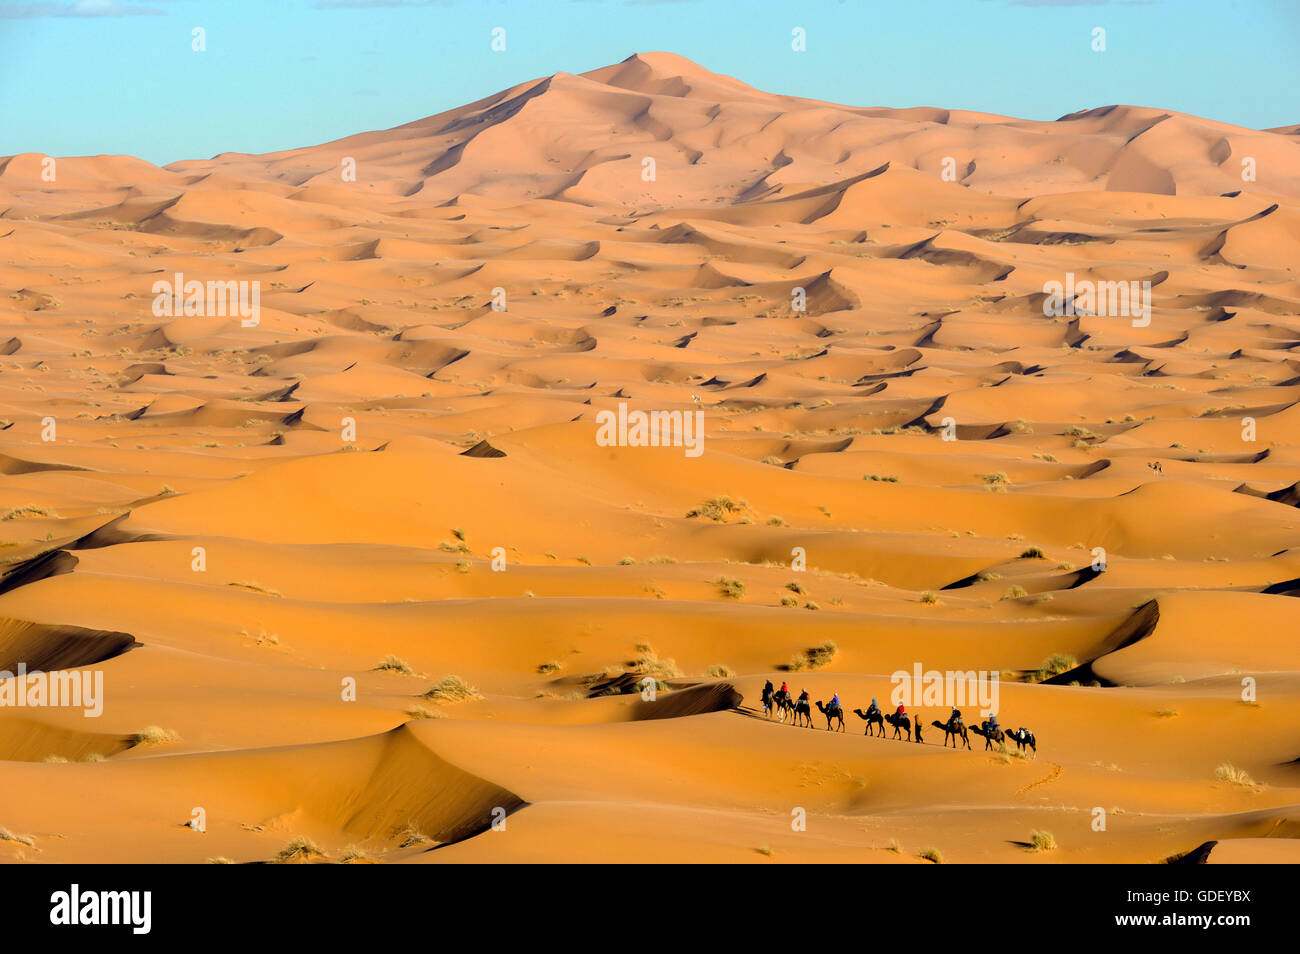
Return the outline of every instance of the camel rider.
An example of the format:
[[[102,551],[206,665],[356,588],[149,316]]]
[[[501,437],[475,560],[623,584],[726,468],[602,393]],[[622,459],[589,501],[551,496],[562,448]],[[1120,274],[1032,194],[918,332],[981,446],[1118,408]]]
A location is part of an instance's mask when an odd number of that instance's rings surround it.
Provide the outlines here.
[[[773,685],[771,680],[767,680],[765,686],[764,692],[767,694],[773,693],[774,689]]]
[[[950,726],[955,721],[962,721],[962,713],[958,708],[954,706],[950,715],[949,722]]]
[[[870,705],[868,709],[868,714],[877,714],[880,712],[876,698],[872,698]]]
[[[903,704],[899,704],[896,710],[895,715],[896,719],[902,717],[906,714],[905,712],[905,708]]]
[[[798,703],[807,704],[809,701],[809,694],[807,690],[803,689],[798,699]]]
[[[987,731],[994,733],[1000,730],[1000,726],[999,726],[996,713],[991,713],[986,723]]]
[[[788,698],[790,691],[786,682],[784,680],[780,688],[779,693],[784,695]]]
[[[837,691],[833,696],[829,707],[833,709],[841,707],[840,699]]]

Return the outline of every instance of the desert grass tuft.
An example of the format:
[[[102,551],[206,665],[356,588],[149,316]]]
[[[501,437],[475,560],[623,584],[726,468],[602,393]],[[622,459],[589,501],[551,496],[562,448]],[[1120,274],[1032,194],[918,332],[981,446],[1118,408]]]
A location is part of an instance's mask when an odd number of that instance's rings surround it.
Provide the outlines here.
[[[406,714],[409,718],[417,720],[424,719],[436,719],[447,718],[446,714],[440,710],[430,710],[420,706],[416,705],[407,710]]]
[[[638,658],[633,662],[633,669],[636,674],[651,676],[658,681],[679,678],[683,675],[673,658],[661,658],[652,650],[646,647]]]
[[[723,596],[732,599],[739,599],[744,595],[746,587],[744,582],[738,579],[725,577],[721,577],[716,581]]]
[[[1040,682],[1076,668],[1078,664],[1077,660],[1073,655],[1062,653],[1057,653],[1048,657],[1040,666],[1035,675]]]
[[[0,841],[12,841],[30,847],[34,847],[34,839],[32,836],[15,833],[10,831],[6,828],[0,827]]]
[[[430,843],[432,839],[413,827],[408,827],[397,833],[398,845],[399,848],[405,848]]]
[[[1029,850],[1033,852],[1040,852],[1054,850],[1058,847],[1054,837],[1050,832],[1035,829],[1030,832]]]
[[[819,645],[805,650],[791,659],[786,668],[791,671],[804,671],[821,668],[831,663],[838,652],[838,646],[833,641],[826,641]]]
[[[375,666],[373,671],[387,671],[396,672],[405,675],[415,675],[414,671],[406,662],[396,655],[388,654]]]
[[[449,675],[438,682],[423,694],[423,698],[442,703],[447,702],[457,702],[482,698],[482,695],[476,687],[470,685],[458,676],[454,675]]]
[[[703,518],[712,520],[716,522],[726,522],[729,518],[743,515],[750,510],[748,503],[744,499],[734,500],[725,494],[707,500],[698,507],[686,512],[686,518]]]
[[[1255,787],[1257,783],[1253,779],[1245,770],[1228,763],[1222,763],[1216,769],[1215,776],[1218,780],[1245,787]]]
[[[326,852],[310,839],[304,836],[299,836],[290,841],[276,856],[273,862],[281,864],[309,863],[316,859],[326,857]]]
[[[130,738],[133,745],[148,745],[172,743],[181,741],[179,735],[173,731],[164,729],[154,724],[132,734]]]
[[[58,518],[59,514],[54,510],[31,504],[7,509],[0,517],[0,521],[8,521],[24,517],[43,517]]]
[[[339,856],[339,862],[342,864],[348,864],[372,861],[371,855],[358,845],[349,845],[343,849]]]

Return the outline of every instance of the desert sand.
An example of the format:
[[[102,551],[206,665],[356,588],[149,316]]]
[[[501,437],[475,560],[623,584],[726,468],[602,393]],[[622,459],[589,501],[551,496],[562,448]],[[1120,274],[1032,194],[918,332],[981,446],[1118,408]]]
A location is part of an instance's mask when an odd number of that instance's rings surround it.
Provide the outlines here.
[[[103,674],[102,715],[67,706],[0,706],[0,860],[19,863],[266,861],[296,844],[295,860],[433,863],[518,861],[719,862],[1160,862],[1214,841],[1210,861],[1300,862],[1300,138],[1295,127],[1262,132],[1141,106],[1105,106],[1046,122],[947,110],[850,107],[766,93],[669,53],[647,53],[584,75],[560,73],[404,126],[270,155],[227,154],[160,167],[126,156],[59,158],[53,182],[38,154],[0,160],[0,668]],[[1003,726],[1032,728],[1038,752],[942,746],[946,707],[921,706],[925,744],[870,737],[850,710],[843,734],[765,719],[758,702],[767,679],[857,708],[889,699],[893,671],[996,671]],[[628,409],[703,412],[703,451],[599,444],[598,413]],[[1111,314],[1045,315],[1044,288],[1074,280],[1151,282],[1150,323]],[[155,314],[155,281],[258,282],[260,315]],[[1032,831],[1050,832],[1056,848],[1032,850]]]

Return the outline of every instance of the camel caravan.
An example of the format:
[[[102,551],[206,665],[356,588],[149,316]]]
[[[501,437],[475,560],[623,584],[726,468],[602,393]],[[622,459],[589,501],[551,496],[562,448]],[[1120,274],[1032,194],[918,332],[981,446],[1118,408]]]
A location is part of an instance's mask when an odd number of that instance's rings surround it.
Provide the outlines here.
[[[825,717],[828,731],[846,732],[844,705],[836,692],[829,703],[811,700],[806,688],[796,699],[784,681],[779,689],[768,679],[761,697],[764,716],[784,723],[792,719],[793,725],[814,728],[811,712],[813,705]],[[984,738],[986,751],[1010,742],[1016,744],[1018,753],[1036,757],[1036,739],[1033,732],[1023,727],[1006,731],[998,724],[996,715],[992,715],[978,726],[964,724],[960,710],[954,707],[947,721],[932,720],[930,724],[944,734],[944,747],[951,742],[955,750],[961,744],[971,750],[969,732]],[[923,743],[922,722],[918,714],[915,724],[901,704],[894,713],[882,712],[874,698],[867,710],[853,709],[854,714],[867,723],[864,735],[885,737],[887,725],[893,728],[892,739]]]

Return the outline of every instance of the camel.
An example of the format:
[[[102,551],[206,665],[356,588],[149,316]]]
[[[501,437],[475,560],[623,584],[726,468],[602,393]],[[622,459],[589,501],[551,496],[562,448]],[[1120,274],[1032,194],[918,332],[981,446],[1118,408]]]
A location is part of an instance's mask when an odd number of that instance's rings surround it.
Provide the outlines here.
[[[1163,475],[1163,469],[1161,464],[1158,460],[1154,462],[1148,462],[1147,466],[1153,470],[1157,473]]]
[[[832,720],[838,720],[838,729],[835,731],[846,731],[843,715],[843,710],[841,706],[837,704],[827,707],[823,705],[822,701],[818,700],[816,706],[826,718],[827,722],[827,731],[831,731]]]
[[[802,725],[801,719],[806,719],[808,728],[813,728],[811,717],[811,706],[806,698],[800,698],[793,706],[796,726]]]
[[[911,721],[906,714],[890,714],[884,716],[884,720],[894,728],[893,739],[900,739],[900,732],[905,733],[907,741],[911,741]]]
[[[1022,727],[1005,733],[1006,737],[1016,742],[1019,752],[1023,753],[1026,746],[1033,752],[1033,757],[1036,757],[1036,739],[1033,733],[1029,730]]]
[[[879,710],[865,712],[859,708],[853,711],[862,719],[867,721],[867,726],[864,734],[869,735],[874,735],[873,726],[879,726],[881,730],[881,736],[883,739],[885,732],[883,718]]]
[[[767,718],[771,717],[774,708],[773,701],[775,691],[770,681],[766,685],[762,692],[761,699],[763,713]]]
[[[946,747],[951,737],[954,748],[956,748],[958,736],[964,742],[967,749],[971,749],[966,728],[960,719],[954,718],[947,723],[936,720],[932,721],[933,726],[945,732],[944,746]]]
[[[780,722],[784,722],[788,713],[793,710],[793,705],[791,701],[789,692],[778,690],[773,697],[773,701],[777,716]]]
[[[970,731],[984,738],[986,743],[985,750],[992,749],[994,743],[1003,743],[1005,736],[1004,731],[999,728],[989,731],[989,724],[986,720],[980,727],[971,726]]]

